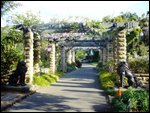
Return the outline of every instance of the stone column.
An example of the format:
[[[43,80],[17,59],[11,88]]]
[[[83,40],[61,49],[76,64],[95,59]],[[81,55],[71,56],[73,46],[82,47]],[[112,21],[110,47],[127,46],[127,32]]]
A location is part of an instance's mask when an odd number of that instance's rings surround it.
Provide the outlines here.
[[[56,47],[55,49],[55,43],[53,41],[51,44],[51,49],[49,57],[50,59],[50,72],[55,73],[56,69],[56,61],[55,56],[56,58],[56,52],[55,54],[56,50],[55,51]]]
[[[68,49],[67,56],[67,62],[68,64],[72,64],[72,50],[70,49]]]
[[[114,63],[115,61],[114,65],[114,69],[116,72],[118,61],[118,54],[117,50],[118,52],[117,47],[117,40],[118,42],[117,37],[116,35],[113,39],[113,53]]]
[[[61,70],[64,72],[68,71],[67,70],[66,55],[66,51],[64,46],[62,46],[61,49]]]
[[[125,30],[121,30],[120,32],[119,30],[118,37],[117,46],[118,44],[117,48],[118,52],[117,50],[118,54],[118,62],[122,62],[122,61],[126,62],[127,58],[126,53],[126,31]]]
[[[97,50],[99,51],[99,62],[102,62],[102,53],[101,49]]]
[[[29,27],[28,27],[24,29],[23,32],[24,46],[25,61],[26,63],[27,68],[26,77],[26,81],[25,79],[26,83],[32,84],[33,78],[33,33]]]
[[[113,53],[112,48],[113,50],[112,44],[109,43],[107,46],[108,51],[107,52],[107,59],[109,60],[113,59]]]
[[[72,62],[75,63],[75,50],[72,50]]]
[[[103,59],[102,63],[105,64],[106,60],[106,56],[107,58],[106,53],[106,48],[103,48],[103,52],[102,59]]]
[[[108,59],[109,53],[109,43],[107,43],[106,46],[106,61],[110,60]]]
[[[39,73],[40,71],[40,65],[39,67],[40,59],[40,38],[39,34],[35,32],[34,35],[34,73]]]

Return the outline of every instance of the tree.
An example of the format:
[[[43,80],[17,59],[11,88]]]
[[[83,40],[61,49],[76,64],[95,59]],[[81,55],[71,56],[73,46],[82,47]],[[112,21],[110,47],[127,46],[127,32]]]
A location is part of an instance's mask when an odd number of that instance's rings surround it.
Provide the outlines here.
[[[76,50],[76,60],[79,60],[80,61],[85,58],[86,54],[86,51],[84,50]]]
[[[42,23],[41,22],[40,15],[38,14],[36,15],[29,11],[28,11],[24,14],[16,14],[11,17],[13,25],[14,24],[18,24],[16,25],[21,24],[25,26],[32,27],[34,25]]]
[[[118,16],[112,19],[114,20],[112,21],[117,22],[123,22],[123,20],[122,16]]]
[[[102,22],[111,22],[111,20],[112,20],[110,16],[106,16],[102,18]]]
[[[124,13],[122,11],[121,16],[124,22],[133,21],[131,20],[138,21],[139,19],[139,18],[137,14],[136,13],[132,13],[128,12]]]
[[[8,73],[9,71],[14,69],[19,59],[22,59],[23,55],[23,52],[21,51],[22,47],[21,48],[22,36],[22,32],[15,29],[11,27],[7,26],[3,27],[1,29],[1,74],[2,76]]]
[[[19,6],[20,6],[20,4],[15,2],[16,1],[1,1],[1,16],[5,15],[6,14],[13,9]]]

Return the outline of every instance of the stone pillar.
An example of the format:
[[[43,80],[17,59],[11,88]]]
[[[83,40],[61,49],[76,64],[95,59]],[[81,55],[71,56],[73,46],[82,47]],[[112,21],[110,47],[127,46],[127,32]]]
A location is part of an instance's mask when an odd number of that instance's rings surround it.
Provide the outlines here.
[[[107,58],[106,53],[106,48],[103,48],[103,52],[102,59],[103,59],[102,64],[105,64],[106,60],[106,56]]]
[[[99,51],[99,62],[102,62],[102,53],[101,49],[97,50]]]
[[[117,46],[118,44],[117,48],[118,52],[117,50],[118,54],[118,62],[122,62],[122,61],[126,62],[127,58],[126,53],[126,31],[125,30],[121,30],[120,32],[119,30],[118,37]]]
[[[72,62],[75,63],[75,50],[72,50]]]
[[[107,51],[108,49],[107,54],[107,59],[109,60],[113,59],[113,53],[112,48],[113,50],[112,44],[108,43],[110,44],[107,44]]]
[[[108,59],[109,53],[109,43],[107,43],[106,46],[106,61],[110,60]]]
[[[39,34],[35,32],[34,35],[34,73],[39,73],[40,71],[40,65],[39,67],[40,59],[40,38]]]
[[[66,55],[66,51],[64,46],[62,46],[61,49],[61,70],[64,72],[68,71],[67,70]]]
[[[24,29],[23,32],[24,46],[25,61],[26,63],[27,68],[26,77],[26,81],[25,79],[26,83],[32,84],[33,78],[33,33],[29,27],[28,27]]]
[[[116,54],[118,54],[117,50],[118,52],[117,47],[117,43],[118,39],[117,41],[117,36],[114,36],[113,41],[113,53],[114,63],[115,61],[114,65],[114,69],[116,72],[118,61],[118,55]]]
[[[56,52],[55,54],[56,50],[55,51],[56,47],[55,49],[55,43],[53,41],[51,44],[51,49],[49,57],[50,59],[50,72],[55,73],[56,69],[56,57],[55,59],[56,56]]]
[[[68,49],[67,56],[67,62],[68,64],[72,64],[72,50],[70,49]]]

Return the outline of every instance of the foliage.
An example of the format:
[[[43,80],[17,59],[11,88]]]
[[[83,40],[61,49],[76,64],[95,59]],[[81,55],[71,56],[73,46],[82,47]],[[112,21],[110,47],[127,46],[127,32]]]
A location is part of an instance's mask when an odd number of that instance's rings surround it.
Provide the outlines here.
[[[102,21],[105,22],[111,22],[112,18],[110,16],[106,16],[102,18]]]
[[[117,91],[114,90],[114,88],[108,88],[104,90],[106,91],[104,92],[108,95],[112,95],[111,96],[117,95]]]
[[[129,65],[131,69],[134,73],[149,73],[149,62],[145,61],[147,60],[141,59],[140,60],[138,59],[136,60],[129,61]]]
[[[115,84],[116,79],[116,75],[113,73],[109,72],[105,70],[101,70],[99,74],[99,78],[101,85],[103,89],[113,88]]]
[[[59,20],[58,20],[54,18],[54,19],[51,20],[51,21],[54,25],[59,26],[59,30],[58,28],[55,32],[74,32],[85,33],[85,35],[93,37],[94,35],[94,37],[98,37],[102,34],[101,33],[105,28],[104,24],[103,26],[102,23],[99,21],[98,21],[90,19],[84,19],[82,18],[84,22],[70,21],[65,19]]]
[[[71,63],[73,64],[67,64],[67,70],[68,72],[72,71],[76,69],[76,63]]]
[[[59,77],[60,77],[64,74],[59,72],[54,74],[50,73],[40,73],[40,75],[36,74],[34,75],[33,80],[33,84],[36,84],[40,86],[50,86],[51,84],[56,82],[57,80],[58,82]]]
[[[127,36],[127,45],[128,49],[127,47],[128,51],[130,51],[134,48],[136,48],[136,47],[139,43],[138,39],[139,37],[140,32],[141,34],[141,29],[137,28],[133,28],[133,32],[132,30],[129,34],[127,34],[126,38]]]
[[[41,57],[41,62],[40,66],[43,67],[49,67],[49,63],[48,54],[44,48],[41,48],[41,53],[40,51]]]
[[[41,46],[40,50],[41,48],[40,52],[41,60],[40,66],[43,67],[49,67],[49,64],[48,53],[46,49],[48,46],[48,41],[46,40],[42,40],[41,42]]]
[[[118,97],[117,97],[113,99],[111,104],[113,105],[112,110],[114,112],[123,112],[128,111],[126,103],[125,105],[122,100]]]
[[[8,26],[4,27],[1,30],[1,75],[8,73],[8,72],[14,68],[17,68],[13,65],[16,65],[18,61],[18,60],[22,60],[23,58],[23,52],[22,50],[23,48],[21,44],[22,39],[21,35],[22,37],[22,32],[19,31],[14,29],[15,28],[12,28]],[[18,48],[19,46],[19,50]]]
[[[148,46],[144,45],[148,42],[145,42],[145,40],[142,40],[138,37],[140,37],[140,34],[142,30],[139,28],[133,28],[133,32],[132,30],[129,34],[127,34],[126,38],[127,36],[127,49],[128,53],[131,53],[129,54],[134,55],[136,53],[140,56],[148,55],[148,51],[147,53],[148,49]]]
[[[118,16],[112,18],[109,16],[107,16],[103,17],[102,21],[105,22],[125,22],[134,21],[138,21],[140,19],[136,13],[124,12],[126,13],[122,12],[120,12],[122,13]]]
[[[110,72],[113,72],[114,68],[114,63],[115,63],[114,59],[111,59],[106,62],[105,63],[103,66],[103,70],[104,69]]]
[[[149,54],[149,50],[148,52],[149,46],[146,46],[143,42],[139,42],[141,43],[136,47],[138,47],[137,50],[137,54],[140,56],[144,56]]]
[[[130,87],[125,91],[124,91],[122,95],[120,96],[122,97],[116,97],[112,100],[113,110],[114,111],[119,112],[117,111],[128,112],[131,110],[141,112],[148,112],[149,110],[149,92],[140,90],[135,90],[134,88]]]
[[[91,37],[95,36],[94,37],[100,36],[101,35],[101,31],[102,33],[106,27],[103,25],[102,26],[102,22],[93,20],[89,20],[87,21],[86,22],[86,29],[87,27],[86,35]]]
[[[6,14],[13,9],[21,5],[18,3],[15,2],[17,1],[1,1],[1,16],[5,15]]]
[[[103,67],[103,63],[102,62],[98,62],[96,66],[96,70],[99,72]]]
[[[122,16],[117,16],[119,17],[114,17],[113,20],[115,22],[123,22],[123,20]]]
[[[97,67],[102,67],[103,65],[103,63],[102,62],[98,62]]]
[[[11,18],[13,24],[18,24],[16,25],[20,24],[25,25],[32,27],[32,26],[40,23],[41,22],[40,17],[39,13],[38,15],[37,13],[36,15],[29,11],[24,14],[14,14]]]
[[[81,68],[82,64],[79,60],[76,60],[75,63],[76,63],[76,67]]]
[[[141,20],[139,21],[139,25],[142,29],[144,27],[148,27],[148,20],[146,16],[144,15],[146,14],[143,14]],[[147,12],[147,14],[148,14],[148,13]]]
[[[99,58],[99,52],[98,51],[94,51],[93,49],[92,61],[94,62],[98,62]]]
[[[75,57],[76,55],[76,59],[80,61],[85,58],[86,54],[86,51],[82,50],[76,50]]]
[[[90,64],[94,66],[97,66],[97,62],[91,62]]]

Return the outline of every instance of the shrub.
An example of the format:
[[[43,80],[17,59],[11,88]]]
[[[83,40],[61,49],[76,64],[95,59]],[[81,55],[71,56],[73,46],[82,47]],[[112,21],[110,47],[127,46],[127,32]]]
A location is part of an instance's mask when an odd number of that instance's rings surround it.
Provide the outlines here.
[[[101,70],[99,74],[99,78],[101,85],[103,89],[114,88],[115,83],[116,79],[116,75],[113,73],[109,72],[105,70]]]
[[[76,63],[76,67],[81,68],[82,64],[79,60],[75,60],[77,61],[74,63]]]
[[[33,80],[33,84],[36,84],[40,86],[50,86],[51,84],[56,82],[57,80],[58,82],[59,76],[60,78],[63,74],[64,73],[60,72],[55,74],[51,73],[40,73],[40,75],[36,74],[34,75]]]
[[[97,67],[102,67],[103,66],[102,62],[98,62]]]
[[[76,69],[76,64],[74,63],[70,64],[67,64],[67,71],[72,71]]]
[[[134,111],[144,112],[148,112],[149,110],[149,92],[140,90],[135,90],[134,88],[130,87],[125,91],[123,92],[121,97],[116,97],[112,100],[113,110],[113,111],[117,111],[115,112],[120,111],[127,112],[131,110]],[[127,109],[124,109],[124,107],[122,109],[120,106],[121,103],[124,106],[126,106]]]
[[[117,97],[113,99],[112,102],[113,108],[113,112],[121,112],[128,111],[127,106],[119,97]]]
[[[134,73],[149,73],[149,62],[142,59],[138,60],[133,60],[129,62],[129,65],[131,69]]]

